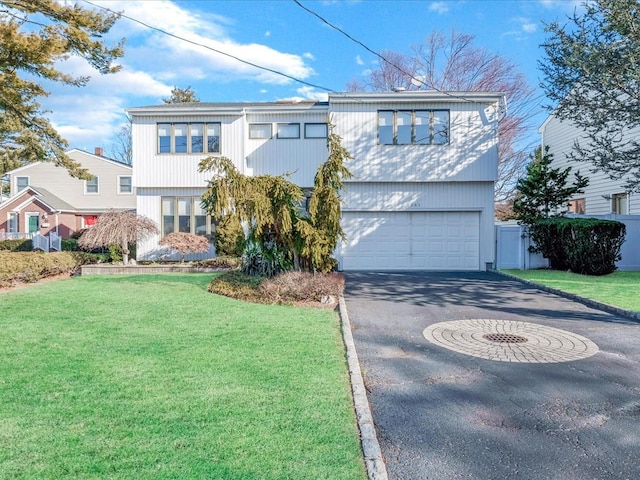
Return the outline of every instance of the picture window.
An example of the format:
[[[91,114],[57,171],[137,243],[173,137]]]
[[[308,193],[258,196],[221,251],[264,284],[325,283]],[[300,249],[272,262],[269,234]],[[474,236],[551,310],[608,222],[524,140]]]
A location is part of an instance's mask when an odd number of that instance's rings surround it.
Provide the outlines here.
[[[383,145],[444,145],[449,143],[450,137],[450,114],[448,110],[402,110],[394,111],[378,111],[378,144]]]
[[[161,123],[157,125],[158,143],[158,153],[198,154],[215,153],[220,153],[220,139],[221,123],[193,123],[189,124],[185,123]]]
[[[279,139],[295,139],[300,138],[300,124],[296,123],[290,123],[286,124],[278,124],[277,137]]]

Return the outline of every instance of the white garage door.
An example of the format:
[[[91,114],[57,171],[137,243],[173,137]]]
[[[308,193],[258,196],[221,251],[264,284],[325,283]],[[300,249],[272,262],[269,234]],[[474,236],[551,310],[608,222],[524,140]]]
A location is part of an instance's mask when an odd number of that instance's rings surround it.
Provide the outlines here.
[[[479,212],[344,212],[342,225],[347,238],[341,249],[343,270],[479,270]]]

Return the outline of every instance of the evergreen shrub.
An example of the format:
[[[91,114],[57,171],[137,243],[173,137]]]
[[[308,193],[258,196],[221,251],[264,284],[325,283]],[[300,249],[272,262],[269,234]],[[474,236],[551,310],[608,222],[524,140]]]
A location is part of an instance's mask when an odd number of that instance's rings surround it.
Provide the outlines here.
[[[77,239],[71,238],[61,239],[61,247],[62,251],[79,251],[78,243]]]
[[[32,243],[31,239],[18,239],[14,240],[8,240],[0,241],[0,250],[3,250],[15,252],[29,252],[33,250]]]
[[[575,273],[589,275],[604,275],[614,272],[616,268],[615,262],[621,259],[620,251],[625,238],[626,228],[624,224],[617,221],[588,218],[573,218],[553,217],[536,221],[530,228],[531,237],[537,245],[537,250],[550,260],[551,267],[555,269],[570,270]]]
[[[217,255],[236,256],[241,256],[243,252],[245,244],[245,238],[242,226],[236,216],[230,215],[223,215],[216,224],[213,239],[216,252]]]
[[[18,282],[26,283],[35,282],[43,278],[67,273],[71,275],[81,264],[97,263],[97,256],[79,252],[16,252],[0,251],[0,287],[6,287]]]

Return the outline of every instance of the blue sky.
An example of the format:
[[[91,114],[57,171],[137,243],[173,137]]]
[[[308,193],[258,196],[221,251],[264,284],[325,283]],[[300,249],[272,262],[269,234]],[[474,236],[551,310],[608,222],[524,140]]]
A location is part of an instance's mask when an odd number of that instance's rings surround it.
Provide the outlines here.
[[[190,85],[202,101],[273,101],[287,99],[326,99],[326,91],[247,65],[208,49],[159,32],[122,17],[107,36],[109,42],[126,36],[125,55],[119,62],[124,68],[115,75],[101,76],[80,59],[72,58],[60,65],[63,70],[79,75],[91,75],[92,79],[85,88],[50,85],[51,95],[42,102],[56,128],[69,141],[70,147],[91,151],[100,145],[108,155],[113,145],[115,134],[126,121],[124,108],[162,103],[174,85],[183,88]],[[331,28],[290,0],[165,1],[161,0],[93,0],[95,4],[117,11],[153,27],[333,91],[345,91],[349,80],[365,78],[368,70],[378,67],[377,57],[339,32]],[[545,38],[543,22],[566,19],[582,2],[575,0],[455,0],[433,1],[411,0],[300,0],[303,4],[375,51],[389,50],[410,53],[412,45],[421,43],[435,30],[448,34],[452,31],[475,35],[475,45],[505,56],[518,66],[534,87],[539,83],[538,61],[542,55],[540,45]],[[539,125],[545,118],[542,108],[534,124]],[[95,8],[81,0],[77,1],[86,8]]]

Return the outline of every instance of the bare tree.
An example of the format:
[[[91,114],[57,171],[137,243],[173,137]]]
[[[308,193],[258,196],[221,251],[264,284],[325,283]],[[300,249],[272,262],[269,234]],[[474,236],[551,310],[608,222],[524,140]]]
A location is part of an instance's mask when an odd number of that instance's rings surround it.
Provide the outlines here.
[[[111,158],[123,163],[130,165],[132,164],[132,130],[131,123],[124,124],[116,136],[115,141],[112,145]]]
[[[413,53],[409,55],[386,51],[381,54],[382,58],[379,70],[372,71],[366,83],[355,81],[349,82],[349,87],[354,91],[369,89],[375,91],[387,91],[397,87],[403,87],[408,90],[433,90],[449,92],[482,91],[504,92],[508,98],[509,112],[499,123],[499,163],[495,194],[496,201],[503,202],[513,198],[517,179],[523,175],[531,149],[530,143],[525,141],[535,109],[534,90],[527,82],[525,77],[509,59],[473,45],[474,36],[453,31],[448,37],[436,31],[421,44],[412,47]]]
[[[181,262],[184,262],[186,254],[195,253],[203,253],[208,251],[210,246],[208,239],[204,236],[183,232],[175,232],[167,235],[158,243],[161,245],[166,245],[171,249],[181,254]]]
[[[95,225],[84,232],[78,240],[78,245],[82,248],[88,250],[104,247],[115,244],[121,247],[123,258],[123,263],[126,265],[129,261],[129,245],[138,241],[141,241],[151,236],[160,233],[155,222],[148,218],[130,211],[117,211],[113,210],[104,213],[98,217]]]

